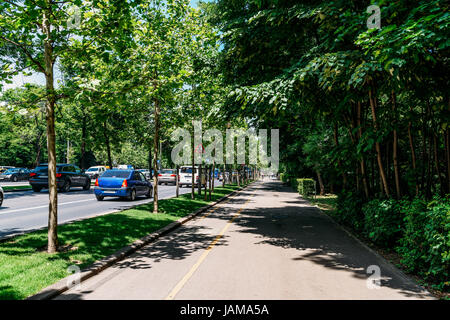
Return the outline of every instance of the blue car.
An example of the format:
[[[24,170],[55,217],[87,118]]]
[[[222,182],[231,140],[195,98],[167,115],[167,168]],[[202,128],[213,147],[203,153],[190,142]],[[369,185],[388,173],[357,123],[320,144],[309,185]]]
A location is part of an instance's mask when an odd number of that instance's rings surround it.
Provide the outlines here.
[[[142,173],[136,170],[107,170],[103,175],[96,179],[94,191],[96,197],[98,201],[102,201],[106,197],[118,197],[127,199],[133,201],[139,196],[144,196],[147,198],[151,198],[153,193],[153,185],[146,179]]]

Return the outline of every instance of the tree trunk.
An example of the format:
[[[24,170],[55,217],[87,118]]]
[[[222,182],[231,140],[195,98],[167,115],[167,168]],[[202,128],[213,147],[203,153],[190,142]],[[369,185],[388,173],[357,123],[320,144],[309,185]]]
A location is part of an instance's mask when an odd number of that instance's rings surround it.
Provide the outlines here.
[[[194,200],[195,198],[195,150],[194,141],[192,141],[192,163],[191,184],[191,199]]]
[[[56,146],[55,119],[55,112],[56,96],[54,88],[54,67],[53,46],[51,36],[51,27],[49,19],[51,12],[50,6],[47,2],[48,9],[44,11],[43,30],[46,37],[44,44],[45,73],[47,98],[46,109],[47,136],[48,158],[48,173],[49,195],[49,208],[48,231],[48,253],[53,253],[57,252],[58,248],[57,219],[57,194],[56,171]]]
[[[212,181],[212,192],[214,192],[214,184],[215,180],[214,182],[215,178],[214,180],[215,176],[215,162],[213,162],[213,167],[212,172],[213,176]]]
[[[415,151],[413,138],[412,133],[412,123],[413,122],[409,121],[408,126],[408,135],[410,147],[412,163],[412,166],[414,171],[415,185],[415,195],[418,196],[419,194],[419,186],[417,176],[416,167],[417,169],[416,160],[416,156]]]
[[[444,185],[442,180],[440,168],[439,163],[439,156],[437,142],[437,136],[434,132],[433,135],[433,142],[434,160],[436,172],[440,186],[440,192],[443,197],[444,195]]]
[[[377,160],[379,168],[380,175],[384,189],[384,193],[385,193],[387,197],[390,197],[390,193],[388,184],[383,164],[380,144],[377,140],[375,144],[376,148],[377,156]],[[379,132],[378,131],[378,126],[376,114],[376,103],[375,99],[376,99],[373,95],[373,90],[371,87],[369,90],[369,97],[372,114],[373,120],[373,124],[375,133]]]
[[[399,173],[398,158],[398,144],[397,127],[398,123],[397,119],[397,115],[396,96],[394,91],[392,90],[391,94],[392,98],[392,108],[394,120],[393,141],[393,160],[395,179],[396,190],[397,194],[397,198],[400,199],[401,197],[400,177]]]
[[[177,164],[176,169],[176,196],[178,199],[179,195],[179,167]]]
[[[345,170],[345,168],[343,168],[342,163],[340,159],[338,159],[338,167],[342,174],[343,182],[343,186],[344,190],[347,184],[347,176]],[[338,130],[338,126],[337,122],[334,126],[334,140],[336,148],[339,148],[339,143]]]
[[[369,197],[369,188],[367,178],[366,167],[364,157],[365,156],[361,155],[360,165],[364,191],[367,200]],[[358,139],[361,140],[362,138],[362,125],[361,121],[362,107],[360,100],[357,105],[357,117],[358,135]]]
[[[113,168],[111,152],[110,141],[107,129],[107,124],[106,119],[104,123],[104,128],[103,132],[105,139],[105,143],[107,151],[108,162],[108,166],[112,169]]]
[[[222,182],[222,187],[225,187],[225,178],[226,166],[227,165],[223,164],[223,172],[222,179],[223,177]]]
[[[450,141],[449,129],[447,128],[444,134],[445,136],[445,147],[446,153],[447,171],[447,193],[450,193],[450,144],[449,139]]]
[[[158,165],[159,143],[159,129],[160,124],[159,122],[160,114],[160,110],[159,99],[155,98],[154,103],[154,121],[155,125],[154,140],[154,164],[153,162],[154,170],[154,192],[153,209],[153,213],[158,213],[158,179],[159,181],[158,174]],[[155,91],[157,87],[156,81],[154,84]]]
[[[321,196],[325,195],[325,189],[321,174],[320,174],[319,170],[316,170],[316,172],[320,188],[320,194]]]
[[[198,187],[197,185],[198,191],[198,195],[201,196],[202,192],[202,183],[201,185],[202,179],[202,164],[199,165],[198,182]]]

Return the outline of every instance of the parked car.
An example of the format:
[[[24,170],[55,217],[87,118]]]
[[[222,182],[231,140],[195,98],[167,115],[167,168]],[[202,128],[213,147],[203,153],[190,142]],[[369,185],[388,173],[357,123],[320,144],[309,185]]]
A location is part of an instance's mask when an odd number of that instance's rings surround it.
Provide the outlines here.
[[[119,170],[108,170],[100,177],[96,180],[94,190],[95,195],[98,201],[102,201],[106,197],[115,197],[126,198],[129,200],[134,201],[139,196],[144,196],[151,199],[153,192],[153,186],[150,181],[147,180],[142,173],[136,170]]]
[[[104,173],[107,169],[105,166],[94,166],[92,167],[91,167],[85,172],[90,178],[92,180],[96,179]]]
[[[2,204],[4,199],[4,192],[2,188],[0,186],[0,208]]]
[[[31,171],[25,168],[12,168],[0,173],[0,180],[5,180],[9,181],[16,182],[20,180],[28,180],[30,176]]]
[[[162,169],[158,174],[158,184],[160,185],[164,182],[167,186],[170,182],[170,184],[176,185],[176,170],[172,169]]]
[[[9,169],[16,168],[12,166],[0,166],[0,173],[1,173]]]
[[[81,187],[85,190],[90,190],[91,181],[90,177],[86,174],[77,166],[72,164],[57,164],[57,170],[56,179],[58,190],[61,192],[68,192],[71,187]],[[48,164],[41,164],[31,173],[29,182],[32,187],[33,191],[38,192],[45,188],[48,188]]]
[[[181,187],[184,185],[188,186],[192,186],[192,166],[183,166],[180,168],[179,179],[179,186]],[[194,167],[194,173],[195,185],[198,185],[199,181],[199,169],[198,167]],[[206,184],[206,175],[204,170],[202,170],[202,176],[201,174],[202,179],[201,183],[202,187]]]

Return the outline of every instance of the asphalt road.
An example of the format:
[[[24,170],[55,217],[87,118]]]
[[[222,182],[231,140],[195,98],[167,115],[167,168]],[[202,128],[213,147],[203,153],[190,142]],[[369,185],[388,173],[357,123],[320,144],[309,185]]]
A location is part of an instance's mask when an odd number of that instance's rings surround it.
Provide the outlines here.
[[[347,234],[326,216],[290,189],[278,182],[268,181],[253,185],[229,200],[221,203],[207,212],[153,243],[139,250],[134,254],[57,297],[57,299],[180,299],[191,300],[222,299],[226,300],[293,299],[419,299],[432,298],[428,293],[384,259]],[[374,266],[380,269],[380,286],[377,286],[370,271]]]
[[[48,191],[44,190],[39,193],[35,193],[31,191],[9,192],[5,193],[5,199],[3,204],[0,208],[0,239],[13,234],[38,229],[47,226],[48,220]],[[62,223],[82,218],[87,218],[96,215],[104,214],[113,211],[125,209],[135,205],[147,203],[154,200],[139,197],[136,201],[132,202],[115,198],[105,198],[102,202],[97,201],[92,189],[89,191],[84,191],[80,188],[74,188],[69,193],[58,193],[58,223]],[[159,199],[173,198],[176,194],[176,186],[159,185]],[[189,193],[192,189],[184,187],[180,189],[180,194]],[[215,185],[221,183],[216,180]]]

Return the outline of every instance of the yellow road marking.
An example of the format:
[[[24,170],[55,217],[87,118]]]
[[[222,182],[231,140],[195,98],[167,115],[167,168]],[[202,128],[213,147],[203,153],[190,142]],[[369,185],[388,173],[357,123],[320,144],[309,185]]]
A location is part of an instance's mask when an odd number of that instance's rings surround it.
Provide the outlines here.
[[[206,249],[196,263],[192,266],[190,270],[174,288],[164,300],[173,300],[176,295],[183,287],[192,276],[211,251],[211,250],[217,243],[224,234],[228,229],[233,222],[240,214],[244,208],[246,204],[250,201],[250,197],[244,204],[242,208],[241,207],[228,222],[226,225]]]

